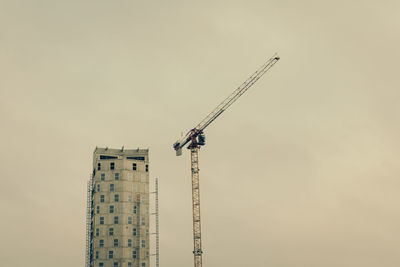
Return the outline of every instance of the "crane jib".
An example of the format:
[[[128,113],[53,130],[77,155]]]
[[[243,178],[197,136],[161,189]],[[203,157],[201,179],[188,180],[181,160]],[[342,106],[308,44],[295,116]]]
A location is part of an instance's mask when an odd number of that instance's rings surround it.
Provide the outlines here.
[[[277,62],[280,58],[274,55],[261,67],[235,90],[223,101],[207,116],[196,126],[196,129],[200,129],[203,130],[209,125],[224,111],[229,107],[242,95],[255,83]]]
[[[202,130],[203,130],[220,115],[226,110],[224,109],[222,109],[212,117],[213,118],[209,120],[205,125],[200,128]]]

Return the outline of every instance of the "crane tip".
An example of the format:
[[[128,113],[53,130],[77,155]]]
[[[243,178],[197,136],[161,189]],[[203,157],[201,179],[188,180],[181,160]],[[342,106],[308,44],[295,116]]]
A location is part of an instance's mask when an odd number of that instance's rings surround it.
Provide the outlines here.
[[[280,60],[280,57],[276,57],[273,59],[277,60]]]

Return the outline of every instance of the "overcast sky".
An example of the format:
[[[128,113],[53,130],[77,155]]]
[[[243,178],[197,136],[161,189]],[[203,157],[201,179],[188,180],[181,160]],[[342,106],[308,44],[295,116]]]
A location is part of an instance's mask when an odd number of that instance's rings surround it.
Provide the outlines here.
[[[181,157],[176,157],[171,145],[183,134],[193,127],[274,53],[278,52],[282,58],[271,70],[206,131],[207,144],[200,152],[204,266],[215,267],[269,266],[284,267],[400,267],[400,157],[399,63],[400,59],[400,2],[393,0],[374,1],[314,0],[170,1],[104,0],[0,0],[0,215],[0,265],[5,267],[84,266],[85,238],[86,185],[91,168],[94,147],[150,148],[150,175],[160,179],[161,267],[189,266],[193,265],[192,244],[190,164],[188,151]]]

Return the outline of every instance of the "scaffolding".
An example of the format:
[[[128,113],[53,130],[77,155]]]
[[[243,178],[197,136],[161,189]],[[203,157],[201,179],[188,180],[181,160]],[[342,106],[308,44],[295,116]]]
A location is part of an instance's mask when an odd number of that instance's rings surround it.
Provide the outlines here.
[[[93,195],[94,181],[94,175],[90,175],[89,181],[87,183],[87,203],[86,224],[86,247],[85,266],[88,267],[92,267],[93,253],[93,217],[94,208],[93,210],[94,202]]]
[[[156,267],[159,267],[159,201],[158,196],[159,198],[158,189],[158,178],[155,178],[155,191],[153,192],[151,192],[155,194],[155,212],[150,214],[155,216],[155,223],[156,227],[155,231],[156,232],[151,234],[156,236],[156,251],[153,255],[152,253],[151,256],[155,256],[156,260]]]
[[[140,194],[137,194],[136,205],[136,215],[137,213],[136,220],[136,244],[135,248],[136,254],[136,267],[140,267],[141,253],[141,229],[141,199]]]

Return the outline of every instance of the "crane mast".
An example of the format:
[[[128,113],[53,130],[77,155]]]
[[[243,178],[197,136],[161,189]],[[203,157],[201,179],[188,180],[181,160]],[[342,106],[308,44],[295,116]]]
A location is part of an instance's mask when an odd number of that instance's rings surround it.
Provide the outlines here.
[[[267,60],[267,62],[263,65],[225,99],[193,129],[188,132],[185,136],[173,144],[177,156],[182,155],[182,149],[186,144],[191,153],[191,167],[192,189],[192,204],[193,226],[193,236],[194,248],[193,252],[194,256],[194,267],[202,267],[202,256],[201,227],[200,204],[199,170],[199,166],[198,151],[200,147],[205,145],[205,137],[203,131],[207,127],[228,108],[241,96],[256,82],[272,67],[273,67],[280,58],[275,54],[274,56]]]

